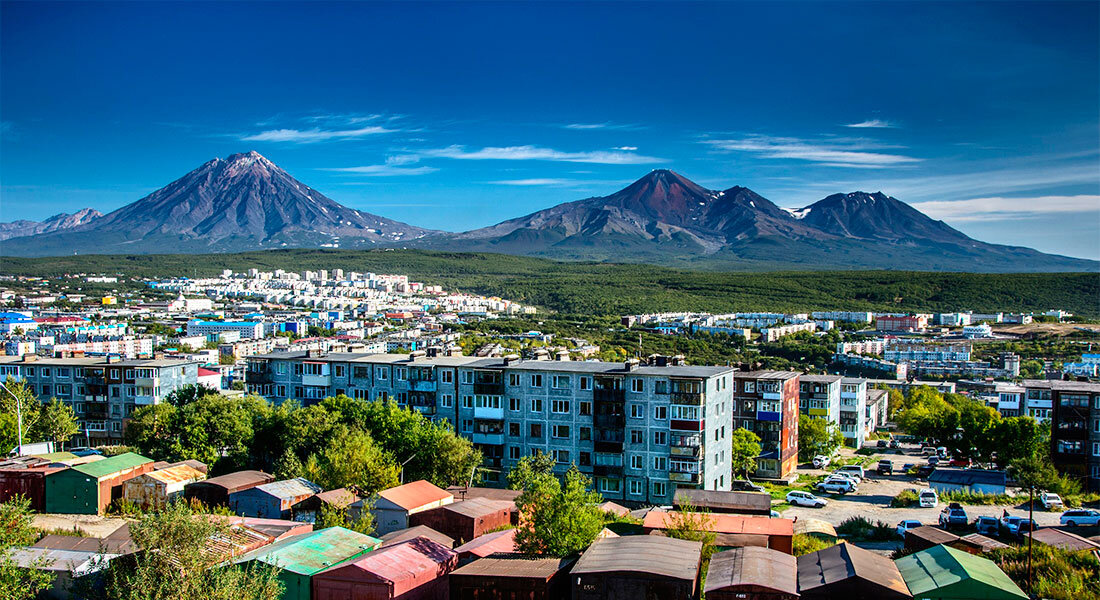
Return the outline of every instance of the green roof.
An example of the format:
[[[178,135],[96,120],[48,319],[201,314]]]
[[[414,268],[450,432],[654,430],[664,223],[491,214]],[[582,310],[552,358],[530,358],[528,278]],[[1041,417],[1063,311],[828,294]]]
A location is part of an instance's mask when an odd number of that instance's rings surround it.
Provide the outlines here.
[[[355,558],[378,547],[382,543],[379,539],[340,527],[331,527],[320,530],[295,536],[259,549],[241,557],[236,562],[254,560],[268,564],[302,575],[310,576],[350,559]]]
[[[999,600],[1028,599],[1027,595],[992,561],[948,546],[940,545],[897,559],[895,563],[913,597],[941,600]]]
[[[76,459],[78,457],[70,452],[59,451],[59,452],[48,453],[32,455],[35,457],[55,462],[59,461]]]
[[[153,462],[152,459],[147,458],[131,452],[127,452],[116,456],[72,467],[72,469],[91,477],[100,478],[121,471],[133,468],[144,464]]]

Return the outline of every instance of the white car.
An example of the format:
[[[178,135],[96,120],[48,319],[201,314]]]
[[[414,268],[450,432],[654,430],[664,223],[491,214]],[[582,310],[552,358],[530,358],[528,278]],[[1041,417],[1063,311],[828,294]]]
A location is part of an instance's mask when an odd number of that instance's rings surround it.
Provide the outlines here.
[[[791,491],[786,496],[786,501],[792,505],[803,506],[817,508],[824,508],[828,503],[827,499],[820,498],[808,492],[800,491]]]
[[[902,520],[897,526],[896,531],[899,536],[904,538],[906,531],[920,527],[924,524],[917,520]]]
[[[851,481],[856,484],[862,483],[862,478],[857,474],[853,472],[837,470],[830,474],[830,477],[837,478],[843,478]]]
[[[842,479],[833,479],[824,481],[816,485],[815,489],[819,492],[834,494],[844,494],[855,491],[855,487],[850,481]]]
[[[919,492],[918,497],[919,506],[922,508],[935,508],[938,504],[938,495],[934,489],[926,488]]]
[[[1062,500],[1058,494],[1049,492],[1043,492],[1040,496],[1040,500],[1043,506],[1048,510],[1062,510],[1064,505]]]
[[[826,478],[822,483],[837,483],[851,487],[852,491],[854,491],[858,489],[859,482],[851,478],[840,475],[833,474]]]
[[[864,469],[861,465],[846,465],[839,468],[835,473],[844,475],[856,478],[861,481],[862,479],[866,478],[866,473]]]
[[[1060,518],[1060,524],[1064,526],[1092,526],[1100,524],[1100,511],[1093,509],[1072,509],[1064,512]]]
[[[818,455],[813,458],[812,463],[814,467],[820,469],[825,467],[829,465],[831,461],[830,457],[823,455]]]

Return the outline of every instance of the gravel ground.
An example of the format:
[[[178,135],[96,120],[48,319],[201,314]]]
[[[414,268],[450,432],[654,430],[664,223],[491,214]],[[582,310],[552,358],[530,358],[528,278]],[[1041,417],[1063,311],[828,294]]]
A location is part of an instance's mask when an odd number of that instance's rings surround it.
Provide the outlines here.
[[[39,514],[34,515],[33,526],[39,529],[50,531],[57,529],[71,530],[78,529],[88,537],[106,537],[127,523],[126,519],[116,518],[110,518],[94,515]]]

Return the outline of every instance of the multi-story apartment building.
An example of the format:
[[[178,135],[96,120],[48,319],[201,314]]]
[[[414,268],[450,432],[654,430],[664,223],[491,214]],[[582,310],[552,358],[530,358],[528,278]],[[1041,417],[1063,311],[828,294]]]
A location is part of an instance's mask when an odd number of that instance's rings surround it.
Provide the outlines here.
[[[931,362],[950,361],[969,361],[971,357],[971,346],[970,342],[952,343],[933,343],[920,340],[894,339],[889,339],[883,353],[883,359],[896,362],[911,361],[927,361]]]
[[[560,471],[573,464],[592,477],[597,488],[606,498],[636,503],[669,504],[677,486],[728,491],[731,477],[730,438],[734,425],[729,416],[734,411],[732,367],[684,366],[678,358],[653,357],[646,363],[583,362],[454,356],[427,356],[422,352],[407,354],[373,354],[286,352],[249,357],[246,388],[278,401],[292,397],[307,403],[338,394],[367,399],[392,399],[436,419],[447,419],[483,452],[488,480],[499,479],[524,456],[538,452],[554,455]]]
[[[1000,383],[995,385],[994,390],[998,398],[997,408],[998,412],[1004,417],[1016,417],[1028,414],[1028,405],[1026,399],[1026,389],[1022,386]]]
[[[1045,381],[1050,392],[1053,414],[1051,421],[1051,458],[1055,467],[1061,472],[1081,480],[1089,491],[1100,491],[1100,383],[1069,381]],[[1035,388],[1029,385],[1039,382],[1024,382],[1029,394]]]
[[[1054,381],[1048,380],[1024,380],[1022,386],[1025,392],[1019,407],[1019,416],[1030,416],[1040,422],[1049,422],[1053,416],[1053,387]]]
[[[799,403],[799,373],[790,371],[735,372],[736,390],[734,397],[735,403],[732,413],[732,425],[753,431],[760,437],[762,451],[757,460],[756,476],[768,478],[785,478],[797,467]]]
[[[799,405],[802,415],[821,418],[834,425],[839,427],[840,419],[840,387],[841,377],[834,375],[801,375],[799,384],[800,396]]]
[[[866,420],[866,412],[868,383],[867,379],[845,378],[841,381],[840,390],[840,430],[844,436],[847,444],[857,448],[861,448],[866,438],[867,429]]]
[[[894,316],[896,315],[884,315],[875,317],[876,330],[883,331],[893,332],[916,331],[922,331],[928,327],[928,315]]]
[[[198,362],[177,359],[121,360],[114,357],[96,357],[46,358],[29,355],[21,358],[0,356],[0,379],[25,379],[41,401],[55,398],[72,406],[80,424],[80,436],[85,434],[92,444],[121,443],[126,421],[137,407],[161,402],[174,390],[198,382]]]
[[[883,389],[868,388],[867,392],[866,411],[866,431],[870,433],[874,432],[877,428],[885,425],[888,419],[889,401],[889,394],[887,390]]]
[[[240,339],[258,339],[264,337],[264,327],[262,322],[256,321],[206,321],[194,319],[187,322],[187,335],[191,336],[198,335],[207,336],[216,335],[228,331],[237,331],[240,335]]]

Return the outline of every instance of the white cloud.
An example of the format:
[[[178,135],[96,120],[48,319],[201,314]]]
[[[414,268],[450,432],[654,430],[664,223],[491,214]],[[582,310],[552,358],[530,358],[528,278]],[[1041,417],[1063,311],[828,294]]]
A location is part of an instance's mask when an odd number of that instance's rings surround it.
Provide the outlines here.
[[[897,125],[888,121],[877,119],[869,119],[858,123],[846,124],[845,127],[852,128],[896,128]]]
[[[492,181],[488,183],[499,185],[520,186],[552,186],[571,185],[577,183],[575,180],[547,178],[533,178],[529,179],[504,180]]]
[[[256,134],[244,136],[240,139],[247,141],[276,142],[309,143],[346,139],[353,139],[394,132],[398,130],[377,126],[368,126],[353,129],[323,130],[319,128],[313,128],[304,130],[294,129],[278,129],[264,131]]]
[[[701,142],[721,151],[735,151],[752,153],[767,158],[801,160],[825,166],[860,168],[870,168],[903,165],[920,162],[922,159],[902,155],[868,151],[869,149],[882,147],[872,142],[839,138],[831,138],[819,140],[758,135],[751,135],[738,139],[708,139]]]
[[[645,128],[636,124],[617,124],[609,122],[601,123],[573,123],[562,125],[562,128],[576,130],[639,130]]]
[[[961,222],[972,221],[1015,219],[1023,219],[1062,213],[1100,213],[1100,195],[1087,195],[1020,197],[990,197],[953,201],[932,201],[913,203],[913,207],[934,218]]]
[[[625,151],[634,151],[638,150],[638,147],[634,146],[623,146],[619,147],[613,147],[612,150]]]
[[[415,155],[407,154],[387,157],[385,164],[335,168],[326,168],[321,170],[334,172],[351,173],[369,176],[407,176],[428,174],[438,171],[436,167],[422,166],[414,167],[402,166],[418,163],[419,157]]]
[[[445,148],[429,150],[420,153],[425,156],[466,160],[540,160],[562,162],[608,164],[644,164],[665,162],[665,159],[635,154],[631,152],[617,151],[602,151],[568,152],[529,145],[505,147],[486,147],[479,150],[467,150],[462,145],[453,145]]]

